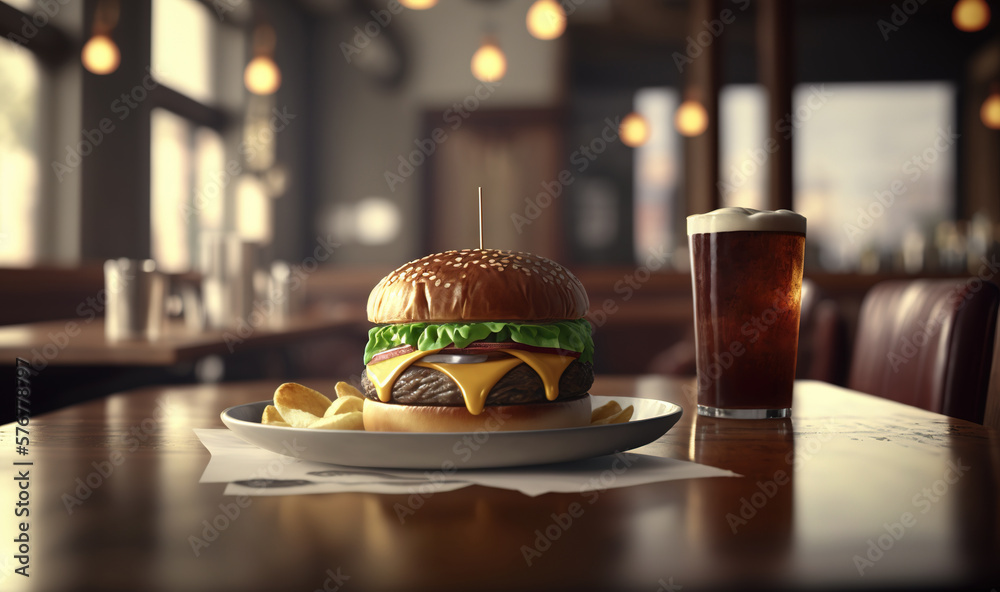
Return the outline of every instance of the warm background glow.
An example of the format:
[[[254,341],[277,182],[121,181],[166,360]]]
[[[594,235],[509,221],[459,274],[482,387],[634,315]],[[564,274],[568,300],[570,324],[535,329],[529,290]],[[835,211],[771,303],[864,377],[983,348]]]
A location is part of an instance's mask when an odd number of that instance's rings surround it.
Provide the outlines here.
[[[952,16],[953,22],[958,29],[968,32],[973,32],[981,30],[989,23],[991,15],[989,7],[985,0],[959,0],[953,8]]]
[[[280,71],[274,61],[269,56],[258,56],[249,62],[244,73],[244,82],[248,90],[253,93],[259,95],[270,95],[277,91],[281,83],[281,76]]]
[[[633,112],[625,116],[622,120],[619,127],[619,134],[622,141],[625,145],[632,147],[640,147],[648,141],[650,134],[650,127],[646,119],[637,113]]]
[[[703,133],[707,127],[708,123],[708,118],[707,113],[704,107],[700,102],[692,100],[686,100],[678,108],[675,119],[675,125],[680,133],[689,137],[697,136]]]
[[[472,58],[471,65],[471,69],[474,76],[481,81],[486,82],[493,82],[502,79],[506,72],[507,66],[506,57],[502,51],[496,43],[492,41],[485,41],[475,53]]]
[[[95,74],[104,75],[114,72],[120,64],[120,52],[116,44],[107,35],[95,35],[84,46],[81,57],[83,64],[87,70]]]
[[[1000,130],[1000,91],[993,91],[984,102],[981,108],[980,115],[983,124],[992,129]]]
[[[532,36],[542,40],[549,40],[558,38],[566,29],[566,14],[562,6],[554,0],[538,0],[529,8],[526,19],[527,29]]]
[[[399,208],[394,202],[382,197],[370,196],[360,200],[354,207],[354,236],[359,243],[367,245],[377,245],[388,244],[396,237],[403,221]]]

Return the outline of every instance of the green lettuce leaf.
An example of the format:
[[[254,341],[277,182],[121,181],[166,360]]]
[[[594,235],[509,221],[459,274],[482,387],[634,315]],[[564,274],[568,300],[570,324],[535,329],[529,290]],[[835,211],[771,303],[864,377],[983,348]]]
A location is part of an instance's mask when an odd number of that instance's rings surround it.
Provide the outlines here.
[[[591,336],[591,325],[584,318],[578,320],[539,324],[503,322],[455,323],[434,324],[428,323],[416,323],[376,326],[369,331],[369,340],[365,350],[364,363],[368,364],[374,355],[380,352],[407,344],[423,351],[453,346],[457,348],[463,348],[476,341],[506,342],[510,341],[533,346],[562,349],[581,353],[580,362],[592,362],[594,346]]]

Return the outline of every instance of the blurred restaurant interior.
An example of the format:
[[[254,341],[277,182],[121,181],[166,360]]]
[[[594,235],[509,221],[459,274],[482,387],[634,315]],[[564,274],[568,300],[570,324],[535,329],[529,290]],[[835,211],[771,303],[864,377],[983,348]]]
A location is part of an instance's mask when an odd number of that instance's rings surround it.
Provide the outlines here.
[[[725,206],[795,210],[809,218],[798,375],[840,384],[847,381],[863,298],[872,286],[887,279],[976,277],[993,283],[1000,234],[1000,4],[995,0],[335,0],[6,0],[0,3],[0,323],[0,350],[21,351],[38,370],[36,412],[146,384],[324,377],[358,381],[369,327],[364,310],[370,288],[399,264],[436,251],[479,247],[481,214],[484,246],[542,254],[572,268],[589,291],[599,374],[694,374],[691,286],[685,216]],[[105,283],[120,258],[156,261],[164,329],[146,327],[139,340],[95,334],[117,294]],[[0,361],[13,382],[13,354]]]

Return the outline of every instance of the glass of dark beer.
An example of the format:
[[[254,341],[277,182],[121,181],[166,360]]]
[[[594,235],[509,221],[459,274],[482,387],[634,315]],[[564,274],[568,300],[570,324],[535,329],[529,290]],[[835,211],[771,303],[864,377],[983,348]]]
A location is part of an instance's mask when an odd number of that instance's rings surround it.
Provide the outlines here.
[[[698,413],[704,416],[751,419],[790,417],[796,363],[806,227],[806,218],[789,210],[761,211],[745,208],[724,208],[705,214],[689,216],[687,222],[692,271],[696,352]]]

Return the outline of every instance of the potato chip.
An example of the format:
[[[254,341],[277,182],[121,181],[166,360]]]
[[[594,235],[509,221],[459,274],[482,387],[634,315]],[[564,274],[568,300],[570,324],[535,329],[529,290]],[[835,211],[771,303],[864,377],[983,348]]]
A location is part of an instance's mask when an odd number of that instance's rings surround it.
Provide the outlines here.
[[[261,421],[262,424],[270,425],[289,426],[288,424],[273,405],[267,405],[264,410]]]
[[[322,394],[314,390],[297,383],[284,383],[278,387],[274,395],[274,405],[285,420],[294,425],[289,415],[289,410],[296,410],[304,412],[316,417],[322,417],[326,410],[331,404],[331,400]]]
[[[615,401],[609,401],[609,402],[597,408],[592,410],[591,423],[593,423],[599,420],[615,415],[621,411],[621,406]]]
[[[341,381],[335,384],[335,391],[338,397],[338,398],[347,397],[351,397],[363,399],[363,394],[356,388],[352,385],[343,381]]]
[[[345,382],[338,382],[335,388],[338,396],[333,402],[321,393],[297,383],[285,383],[279,386],[274,395],[274,405],[267,405],[262,415],[262,424],[302,428],[346,430],[364,430],[362,413],[364,398],[356,388]]]
[[[591,422],[591,425],[604,425],[629,422],[634,412],[634,407],[630,404],[629,406],[611,415]]]
[[[279,409],[289,426],[297,428],[304,428],[308,427],[313,423],[322,418],[308,412],[297,409],[287,409],[283,410]]]
[[[308,428],[334,430],[364,430],[363,415],[361,411],[352,411],[352,412],[333,415],[319,419],[308,426]]]
[[[324,414],[324,417],[331,417],[335,415],[341,415],[356,411],[359,412],[363,410],[364,399],[351,396],[342,396],[337,399],[329,406]]]

